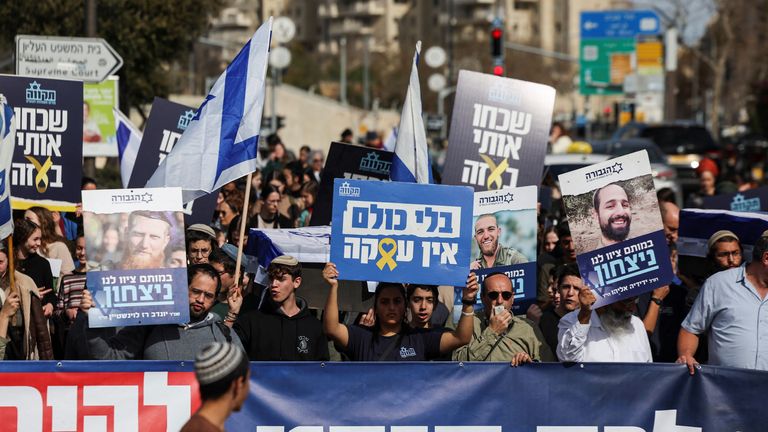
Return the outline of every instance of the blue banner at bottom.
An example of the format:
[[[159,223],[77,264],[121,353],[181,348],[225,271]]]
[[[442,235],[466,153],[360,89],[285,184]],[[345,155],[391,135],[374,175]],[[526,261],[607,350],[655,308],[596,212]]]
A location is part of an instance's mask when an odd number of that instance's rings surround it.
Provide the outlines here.
[[[691,377],[685,366],[672,364],[529,364],[515,368],[499,363],[265,363],[251,363],[250,394],[241,411],[231,415],[225,427],[229,431],[291,432],[505,432],[519,431],[542,432],[705,432],[761,432],[767,429],[762,407],[768,390],[768,372],[704,366]],[[0,403],[0,430],[89,430],[91,425],[101,425],[99,430],[178,430],[200,403],[191,362],[132,362],[0,362]]]

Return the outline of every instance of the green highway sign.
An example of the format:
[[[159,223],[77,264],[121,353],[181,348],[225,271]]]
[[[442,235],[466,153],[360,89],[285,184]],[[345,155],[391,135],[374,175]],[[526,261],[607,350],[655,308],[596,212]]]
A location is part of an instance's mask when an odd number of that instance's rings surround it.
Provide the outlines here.
[[[635,51],[635,38],[587,38],[580,41],[580,93],[586,95],[613,95],[622,94],[624,78],[632,72],[631,56]]]

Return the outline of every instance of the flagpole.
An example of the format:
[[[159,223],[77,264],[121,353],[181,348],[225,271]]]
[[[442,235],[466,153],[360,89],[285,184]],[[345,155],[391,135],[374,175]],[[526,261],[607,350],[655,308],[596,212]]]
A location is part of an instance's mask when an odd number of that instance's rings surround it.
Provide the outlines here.
[[[248,205],[250,197],[250,192],[252,180],[252,172],[249,172],[247,176],[243,208],[241,213],[238,244],[238,251],[236,259],[236,264],[234,277],[237,285],[240,286],[240,273],[244,239],[246,226],[248,215]]]
[[[15,260],[14,255],[12,235],[8,237],[8,268],[10,287],[9,294],[13,294],[16,290],[15,283]]]

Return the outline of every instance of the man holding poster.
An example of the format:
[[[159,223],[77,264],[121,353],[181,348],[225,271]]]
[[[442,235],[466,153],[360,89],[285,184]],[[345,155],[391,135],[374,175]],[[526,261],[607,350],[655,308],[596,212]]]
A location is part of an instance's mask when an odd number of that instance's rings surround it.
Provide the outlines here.
[[[654,188],[648,156],[645,150],[609,160],[559,176],[565,208],[577,255],[577,262],[585,285],[593,290],[595,301],[594,308],[633,298],[640,294],[669,284],[673,276],[666,239]]]

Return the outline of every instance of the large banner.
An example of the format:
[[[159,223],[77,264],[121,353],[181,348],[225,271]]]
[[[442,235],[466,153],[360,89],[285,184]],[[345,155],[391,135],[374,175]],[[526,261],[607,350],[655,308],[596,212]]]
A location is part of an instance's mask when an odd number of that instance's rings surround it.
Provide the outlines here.
[[[768,187],[760,187],[762,188],[750,189],[745,191],[732,194],[718,195],[703,198],[702,208],[711,209],[719,209],[728,210],[736,212],[768,212]]]
[[[407,183],[335,179],[334,186],[333,217],[331,240],[331,260],[337,265],[341,279],[443,285],[465,285],[467,276],[470,251],[473,194],[470,188],[464,187]]]
[[[555,88],[539,84],[463,70],[460,71],[452,118],[447,157],[443,178],[444,184],[469,185],[479,191],[540,184],[555,98]]]
[[[250,393],[241,411],[233,413],[226,423],[226,430],[266,432],[727,432],[764,432],[763,400],[768,388],[768,373],[734,368],[704,366],[692,377],[681,364],[530,364],[511,369],[507,363],[318,363],[314,362],[286,363],[251,362]],[[143,361],[121,362],[39,362],[0,362],[0,431],[178,431],[200,404],[192,363]]]
[[[474,192],[473,233],[474,239],[472,243],[470,269],[477,273],[480,284],[490,273],[503,272],[510,278],[514,294],[513,313],[518,314],[524,313],[528,306],[535,301],[537,292],[536,279],[536,261],[537,219],[536,215],[537,191],[536,185],[517,188],[507,188],[494,191]],[[455,287],[456,293],[454,297],[454,317],[457,322],[461,309],[461,287]],[[477,308],[482,306],[479,291]]]
[[[71,81],[15,76],[0,75],[0,93],[4,94],[14,109],[14,120],[16,127],[16,147],[10,172],[12,195],[12,205],[14,209],[24,209],[34,206],[43,206],[53,210],[74,211],[80,200],[80,186],[82,177],[83,83],[79,81]]]
[[[189,309],[186,264],[186,253],[180,188],[158,188],[154,189],[135,189],[83,191],[83,212],[88,266],[87,285],[93,296],[94,306],[88,313],[90,327],[115,327],[119,326],[182,323],[189,322]]]
[[[186,129],[189,122],[195,114],[194,108],[156,97],[153,102],[152,108],[145,128],[134,168],[127,187],[134,188],[143,188],[158,166],[169,153]],[[210,224],[216,204],[218,190],[186,204],[183,211],[186,225],[191,225],[197,223]]]
[[[334,179],[340,178],[362,180],[389,180],[393,152],[337,142],[332,142],[326,160],[333,163],[326,163],[322,172],[320,186],[310,222],[311,226],[319,226],[330,225],[332,215],[333,185]]]
[[[84,83],[84,90],[83,113],[84,118],[83,131],[83,156],[98,156],[117,157],[118,153],[113,109],[119,106],[119,77],[111,76],[110,78],[99,83]]]
[[[579,269],[585,284],[595,291],[597,300],[595,308],[628,298],[670,283],[673,277],[669,249],[667,245],[655,192],[649,159],[644,150],[559,175],[559,179],[568,221],[576,250]]]

